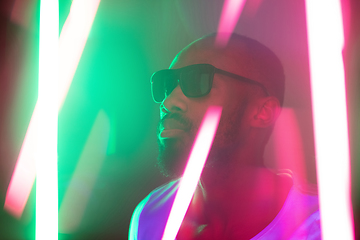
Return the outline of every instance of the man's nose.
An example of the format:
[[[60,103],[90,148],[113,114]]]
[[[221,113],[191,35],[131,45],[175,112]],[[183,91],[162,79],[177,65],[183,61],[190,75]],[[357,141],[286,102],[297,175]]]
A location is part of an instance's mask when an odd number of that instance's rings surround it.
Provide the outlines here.
[[[187,104],[187,98],[183,93],[179,85],[177,85],[173,91],[167,96],[163,102],[163,105],[167,111],[172,112],[186,112],[187,110],[188,105]]]

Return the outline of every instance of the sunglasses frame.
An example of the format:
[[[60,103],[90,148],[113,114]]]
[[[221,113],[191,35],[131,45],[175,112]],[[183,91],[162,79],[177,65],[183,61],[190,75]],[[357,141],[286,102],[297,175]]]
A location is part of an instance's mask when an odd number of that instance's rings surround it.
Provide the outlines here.
[[[154,75],[165,72],[170,72],[174,75],[177,76],[177,81],[183,93],[186,97],[196,98],[205,96],[210,93],[215,72],[216,73],[220,74],[251,84],[256,85],[262,88],[268,97],[270,95],[269,94],[265,86],[262,84],[258,82],[253,80],[233,73],[217,68],[214,66],[210,64],[195,64],[187,66],[186,66],[182,68],[174,69],[166,69],[158,71],[152,74],[150,81],[151,83],[151,91],[153,99],[156,103],[161,103],[167,97],[165,91],[164,94],[164,98],[160,101],[156,100],[155,96],[154,95],[154,89],[153,87],[154,83],[153,79]],[[192,69],[193,68],[205,68],[210,69],[206,73],[210,74],[210,82],[209,84],[210,86],[208,91],[198,96],[189,96],[186,92],[186,90],[184,93],[184,88],[183,84],[181,80],[181,76],[184,71],[188,69]]]

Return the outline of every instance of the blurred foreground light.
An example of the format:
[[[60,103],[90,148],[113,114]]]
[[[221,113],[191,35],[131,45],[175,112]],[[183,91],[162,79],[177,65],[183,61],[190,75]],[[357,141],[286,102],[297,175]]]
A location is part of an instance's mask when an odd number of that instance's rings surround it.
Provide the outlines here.
[[[315,145],[316,153],[317,174],[319,189],[320,209],[321,217],[322,239],[326,240],[333,239],[354,239],[351,198],[350,195],[350,164],[348,130],[346,98],[344,71],[342,56],[342,51],[344,44],[344,37],[342,20],[341,5],[339,0],[306,0],[306,13],[308,36],[312,99]]]
[[[37,101],[38,108],[37,127],[36,163],[36,240],[58,239],[58,196],[57,173],[57,146],[58,112],[57,107],[58,95],[58,54],[59,22],[59,11],[58,0],[41,0],[40,7],[39,68],[38,100]]]
[[[59,42],[59,74],[60,74],[57,106],[57,110],[60,110],[68,91],[83,51],[93,22],[100,2],[100,0],[73,0],[69,14],[61,32]],[[4,209],[14,216],[20,218],[22,214],[34,182],[36,173],[35,171],[34,144],[36,140],[36,122],[39,117],[39,107],[37,102],[31,118],[19,155],[10,183],[8,187],[4,207]]]
[[[240,16],[246,1],[247,0],[225,0],[224,3],[218,27],[215,43],[217,46],[222,47],[226,46],[230,37],[232,34]]]
[[[272,134],[274,139],[274,145],[276,164],[276,169],[291,169],[296,177],[293,178],[293,181],[304,181],[307,177],[305,169],[305,159],[303,145],[303,141],[296,115],[294,109],[288,108],[283,107],[280,115],[277,120]]]
[[[213,106],[208,108],[200,127],[187,163],[184,173],[180,182],[179,188],[174,200],[165,228],[162,240],[174,240],[178,232],[182,222],[190,203],[199,180],[213,141],[221,117],[222,107]]]
[[[98,114],[93,125],[82,152],[66,192],[59,211],[59,232],[64,233],[71,233],[77,230],[83,217],[87,204],[101,167],[105,158],[109,140],[110,130],[110,120],[102,109]]]
[[[100,2],[100,0],[73,0],[68,18],[65,22],[61,33],[59,46],[60,56],[60,74],[61,80],[60,91],[62,94],[59,109],[63,103],[75,73],[83,51],[89,34]]]

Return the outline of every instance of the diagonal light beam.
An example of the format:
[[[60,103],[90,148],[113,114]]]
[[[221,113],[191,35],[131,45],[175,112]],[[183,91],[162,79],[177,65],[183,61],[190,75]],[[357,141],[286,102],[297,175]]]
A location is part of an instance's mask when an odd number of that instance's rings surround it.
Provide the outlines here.
[[[175,197],[165,228],[162,240],[174,240],[178,232],[182,222],[190,203],[199,180],[213,141],[221,117],[222,107],[216,106],[210,106],[208,109],[201,124],[186,166],[184,173],[180,182],[178,191]]]
[[[63,233],[70,233],[76,230],[80,224],[84,214],[91,193],[104,160],[105,160],[109,140],[110,130],[110,123],[109,119],[103,110],[100,110],[94,122],[78,162],[59,210],[59,231]]]
[[[92,25],[100,2],[100,0],[73,0],[69,14],[61,32],[59,43],[59,69],[60,77],[59,81],[58,104],[58,110],[60,110],[68,91],[84,48]],[[35,134],[36,128],[35,123],[38,118],[38,103],[36,105],[28,127],[10,183],[8,187],[4,207],[4,209],[16,217],[20,218],[24,209],[36,176],[35,168],[34,149]]]
[[[215,44],[220,47],[222,47],[226,46],[231,35],[237,23],[242,11],[245,4],[246,0],[225,0],[222,11],[220,19],[216,37]]]
[[[322,235],[322,239],[326,240],[331,239],[342,239],[347,240],[354,239],[351,198],[350,193],[350,161],[346,98],[344,70],[342,55],[344,43],[344,37],[341,8],[341,4],[339,0],[306,0],[306,14],[308,37],[312,100],[314,132],[316,154],[317,174],[319,189],[319,195]]]

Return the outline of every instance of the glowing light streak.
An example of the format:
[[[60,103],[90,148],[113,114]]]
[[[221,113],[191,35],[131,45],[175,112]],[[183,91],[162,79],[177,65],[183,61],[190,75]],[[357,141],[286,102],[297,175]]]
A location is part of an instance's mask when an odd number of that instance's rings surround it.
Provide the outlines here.
[[[180,183],[178,191],[175,197],[175,199],[166,224],[162,240],[174,240],[178,232],[195,190],[200,178],[200,176],[211,147],[220,119],[222,107],[213,106],[208,108],[200,127],[198,134],[196,138],[186,167]]]
[[[299,177],[294,177],[293,181],[294,180],[304,180],[307,178],[305,168],[305,161],[302,138],[299,127],[296,117],[295,112],[292,108],[285,108],[283,107],[272,134],[274,138],[275,146],[274,145],[277,165],[276,166],[277,169],[290,169]]]
[[[315,1],[311,0],[306,0],[306,11],[310,66],[314,129],[316,153],[317,174],[319,189],[322,234],[322,238],[326,240],[331,239],[354,239],[351,201],[350,196],[350,163],[347,118],[345,84],[343,63],[342,58],[342,51],[344,43],[341,7],[340,1],[332,0]]]
[[[58,198],[57,175],[57,140],[58,118],[57,103],[58,99],[57,95],[58,87],[58,48],[59,26],[59,8],[57,0],[42,0],[40,6],[40,18],[39,71],[38,98],[37,104],[38,106],[37,131],[36,160],[36,174],[37,178],[36,185],[36,240],[58,239]]]
[[[86,206],[102,164],[106,156],[110,132],[110,123],[108,117],[102,109],[98,114],[96,118],[78,162],[72,178],[61,205],[59,212],[59,231],[63,233],[70,233],[77,229],[81,222]]]
[[[37,112],[38,107],[36,105],[33,116],[30,121],[27,133],[25,136],[22,148],[21,148],[14,172],[11,179],[7,192],[4,205],[4,209],[17,218],[20,218],[22,214],[24,209],[35,179],[36,173],[34,150],[36,146],[34,136],[36,136],[36,124],[38,116]]]
[[[60,102],[60,107],[62,105],[71,83],[82,54],[84,48],[94,20],[98,7],[100,3],[100,0],[74,0],[71,7],[69,15],[63,27],[60,37],[59,49],[60,53],[60,69],[64,69],[60,73],[61,80],[60,91],[63,95]]]
[[[69,15],[63,27],[59,41],[59,70],[60,75],[58,95],[58,110],[60,110],[68,91],[84,48],[93,22],[100,2],[100,0],[74,0],[71,7]],[[20,218],[25,206],[35,179],[35,163],[33,147],[34,145],[36,128],[35,123],[38,118],[38,103],[36,105],[28,127],[10,183],[7,192],[4,207],[4,209],[18,218]]]
[[[226,46],[227,43],[237,23],[242,11],[245,4],[246,0],[225,0],[222,11],[216,37],[215,44],[218,46],[222,47]]]

